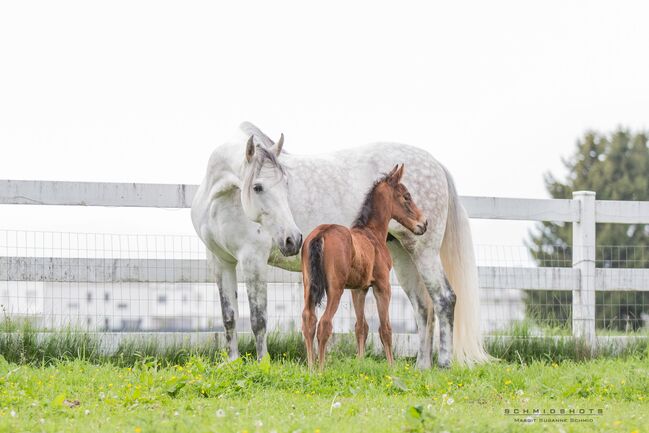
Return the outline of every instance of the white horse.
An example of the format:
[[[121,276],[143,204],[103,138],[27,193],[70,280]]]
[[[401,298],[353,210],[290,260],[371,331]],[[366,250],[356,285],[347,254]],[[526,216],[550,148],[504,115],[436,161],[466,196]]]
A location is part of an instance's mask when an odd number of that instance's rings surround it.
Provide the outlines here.
[[[252,330],[255,337],[258,358],[266,354],[267,292],[265,274],[266,264],[293,271],[300,271],[299,252],[303,233],[307,234],[319,224],[332,223],[348,226],[359,211],[365,194],[377,176],[399,163],[405,163],[409,173],[404,183],[428,219],[430,228],[423,236],[415,236],[396,221],[390,224],[388,242],[398,280],[413,305],[420,342],[417,360],[418,368],[430,368],[435,317],[439,320],[439,366],[447,367],[453,359],[467,365],[490,360],[483,347],[480,329],[477,271],[468,219],[460,203],[451,178],[446,169],[424,150],[403,144],[379,143],[342,151],[311,156],[282,153],[283,135],[276,144],[251,123],[243,122],[236,138],[218,147],[211,155],[205,177],[197,192],[192,205],[192,221],[199,236],[205,244],[215,269],[229,354],[233,359],[239,356],[236,337],[237,305],[237,267],[247,287]]]

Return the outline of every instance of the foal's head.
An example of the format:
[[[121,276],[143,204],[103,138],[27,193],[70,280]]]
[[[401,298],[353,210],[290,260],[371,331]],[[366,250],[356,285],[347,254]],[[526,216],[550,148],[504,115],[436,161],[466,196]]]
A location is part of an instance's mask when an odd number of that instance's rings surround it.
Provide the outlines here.
[[[412,199],[408,190],[401,182],[404,172],[404,165],[396,165],[375,188],[384,190],[382,196],[387,198],[385,205],[391,210],[391,218],[394,219],[416,235],[421,235],[425,233],[427,229],[428,222],[425,216]]]

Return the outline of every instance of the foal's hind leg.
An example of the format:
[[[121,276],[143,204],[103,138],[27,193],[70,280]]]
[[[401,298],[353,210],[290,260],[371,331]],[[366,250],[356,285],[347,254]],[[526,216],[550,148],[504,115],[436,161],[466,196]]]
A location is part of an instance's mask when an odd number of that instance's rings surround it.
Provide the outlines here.
[[[379,330],[379,335],[384,348],[385,353],[388,364],[392,365],[393,361],[392,348],[392,331],[389,316],[389,307],[391,296],[391,289],[389,279],[384,280],[373,285],[373,293],[376,300],[379,319],[380,323]]]
[[[364,357],[366,341],[367,339],[369,327],[365,317],[364,311],[365,301],[368,290],[366,289],[357,289],[352,291],[352,297],[356,318],[355,331],[358,351],[357,354],[358,358]]]
[[[305,304],[302,315],[302,330],[305,342],[307,353],[307,361],[310,370],[313,366],[314,360],[313,345],[317,322],[316,306],[311,302],[309,290],[306,288],[304,299]],[[304,287],[309,287],[305,279]]]
[[[321,371],[324,366],[326,344],[333,331],[333,327],[332,320],[338,308],[341,297],[343,293],[344,288],[341,284],[332,285],[330,280],[330,285],[327,294],[327,305],[318,325],[317,333],[319,357],[319,367]]]

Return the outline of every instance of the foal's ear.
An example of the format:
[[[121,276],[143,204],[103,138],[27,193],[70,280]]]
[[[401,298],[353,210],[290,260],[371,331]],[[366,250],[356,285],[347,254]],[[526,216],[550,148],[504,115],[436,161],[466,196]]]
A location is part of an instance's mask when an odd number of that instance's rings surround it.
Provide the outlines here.
[[[397,165],[394,168],[390,173],[388,179],[391,186],[395,186],[400,183],[401,180],[404,173],[404,164],[399,165],[401,166]]]
[[[400,182],[404,174],[405,170],[405,165],[403,164],[401,164],[400,168],[398,168],[394,175],[395,179],[396,178],[398,184]]]
[[[252,134],[247,142],[246,149],[246,158],[247,162],[251,162],[255,152],[255,146],[253,141],[253,137]]]
[[[279,140],[278,140],[276,144],[275,144],[269,149],[277,156],[279,156],[282,150],[283,145],[284,141],[284,137],[283,133],[282,133]]]

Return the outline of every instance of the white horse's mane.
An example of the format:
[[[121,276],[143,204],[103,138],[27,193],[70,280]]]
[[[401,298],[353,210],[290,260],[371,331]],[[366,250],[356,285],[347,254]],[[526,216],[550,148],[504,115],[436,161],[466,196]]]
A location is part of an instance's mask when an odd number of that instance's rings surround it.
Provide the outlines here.
[[[248,137],[252,136],[257,139],[257,141],[261,142],[264,146],[269,147],[275,144],[273,140],[271,139],[265,134],[255,125],[248,121],[245,121],[240,124],[239,129]]]

